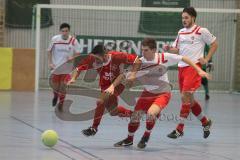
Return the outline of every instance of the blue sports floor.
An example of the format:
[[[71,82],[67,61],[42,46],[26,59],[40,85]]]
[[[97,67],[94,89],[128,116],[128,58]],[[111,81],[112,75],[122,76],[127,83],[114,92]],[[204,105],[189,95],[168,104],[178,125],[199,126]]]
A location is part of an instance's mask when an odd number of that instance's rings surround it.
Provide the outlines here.
[[[0,92],[0,160],[101,160],[151,160],[238,160],[240,156],[240,95],[236,94],[229,94],[211,93],[211,97],[209,101],[205,102],[203,94],[199,93],[195,96],[203,106],[205,113],[213,120],[213,124],[210,137],[207,139],[203,139],[202,132],[202,128],[199,122],[192,114],[186,123],[185,132],[182,138],[173,141],[165,136],[174,129],[178,120],[177,116],[180,109],[180,97],[178,93],[174,93],[170,103],[156,124],[147,147],[143,150],[139,150],[136,146],[144,131],[146,123],[142,122],[140,128],[136,133],[133,147],[123,148],[116,148],[112,145],[127,136],[127,129],[128,119],[122,119],[118,117],[110,117],[107,113],[103,118],[103,120],[97,134],[93,137],[86,137],[81,134],[81,130],[90,126],[93,121],[65,121],[58,118],[53,107],[51,107],[51,91],[47,90],[42,90],[37,93],[29,92],[9,92],[11,91]],[[94,108],[96,99],[88,97],[71,95],[67,97],[73,101],[71,112],[77,114],[90,110]],[[53,129],[58,132],[60,139],[57,145],[51,149],[44,146],[41,141],[41,133],[47,129]],[[121,99],[120,104],[127,106]],[[133,109],[132,105],[127,107]]]

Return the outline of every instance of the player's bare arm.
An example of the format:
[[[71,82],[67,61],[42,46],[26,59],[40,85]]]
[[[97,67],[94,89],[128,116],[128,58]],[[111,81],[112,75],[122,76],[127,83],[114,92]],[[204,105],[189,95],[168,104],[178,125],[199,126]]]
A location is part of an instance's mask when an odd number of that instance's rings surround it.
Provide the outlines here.
[[[136,75],[137,73],[140,69],[142,63],[140,59],[138,57],[135,61],[131,70],[126,78],[126,85],[129,87],[131,87],[136,79]]]
[[[179,54],[179,49],[174,47],[170,47],[172,46],[166,44],[166,45],[163,46],[163,50],[166,52],[172,53],[175,54]]]
[[[76,68],[72,73],[71,78],[67,83],[67,85],[69,85],[75,83],[77,78],[80,74],[80,73]]]
[[[105,91],[105,93],[107,93],[111,95],[115,94],[114,93],[115,87],[120,84],[124,79],[125,81],[125,77],[126,78],[124,74],[123,73],[119,75],[114,81]]]
[[[201,64],[207,64],[212,57],[216,51],[218,47],[217,41],[215,40],[210,46],[210,48],[206,57],[204,58],[200,58],[199,60]]]
[[[183,55],[182,61],[188,64],[194,68],[201,77],[204,77],[208,79],[211,79],[211,76],[207,73],[204,71],[189,59],[188,57],[184,56]]]
[[[52,61],[52,52],[50,51],[48,51],[48,65],[51,70],[52,70],[56,67],[55,66]]]

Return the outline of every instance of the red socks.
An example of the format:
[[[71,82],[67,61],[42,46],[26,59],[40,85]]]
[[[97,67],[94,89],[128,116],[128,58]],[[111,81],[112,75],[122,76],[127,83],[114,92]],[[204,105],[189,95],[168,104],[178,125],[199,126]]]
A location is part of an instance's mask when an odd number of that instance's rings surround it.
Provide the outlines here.
[[[97,108],[96,106],[95,112],[94,119],[92,127],[96,129],[97,129],[99,125],[105,110],[104,104],[98,103],[97,104]]]
[[[128,128],[128,133],[129,131],[128,135],[128,139],[130,140],[133,140],[134,134],[138,128],[140,124],[140,122],[131,122],[133,123],[129,123]]]
[[[203,126],[207,124],[208,120],[207,120],[206,116],[203,115],[202,110],[200,104],[196,101],[194,101],[194,103],[191,109],[192,109],[192,113],[200,120]]]
[[[182,104],[182,105],[180,113],[180,123],[178,124],[176,129],[180,132],[183,132],[184,126],[184,120],[187,119],[188,115],[189,115],[190,111],[191,104],[189,103],[184,103],[186,104]]]

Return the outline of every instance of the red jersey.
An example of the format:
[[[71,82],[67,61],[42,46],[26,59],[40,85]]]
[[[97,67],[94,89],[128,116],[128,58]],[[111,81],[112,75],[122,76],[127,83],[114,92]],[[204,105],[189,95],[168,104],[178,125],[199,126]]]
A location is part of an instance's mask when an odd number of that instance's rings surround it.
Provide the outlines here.
[[[119,75],[121,73],[124,66],[124,64],[133,64],[137,56],[136,54],[132,54],[121,52],[114,51],[110,51],[109,53],[108,51],[109,57],[108,61],[104,63],[99,66],[95,61],[95,57],[91,55],[89,55],[78,65],[77,70],[79,71],[91,69],[95,69],[97,70],[100,77],[99,84],[99,85],[101,88],[101,90],[104,90],[108,88],[112,83]]]

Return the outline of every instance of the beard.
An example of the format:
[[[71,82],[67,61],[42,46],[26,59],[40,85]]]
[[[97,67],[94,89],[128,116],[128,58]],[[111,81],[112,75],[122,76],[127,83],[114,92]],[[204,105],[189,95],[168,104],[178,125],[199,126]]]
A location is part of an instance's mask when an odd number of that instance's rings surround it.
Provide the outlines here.
[[[184,24],[183,22],[183,26],[186,28],[189,28],[193,26],[194,22],[192,19],[188,24],[186,23]]]

